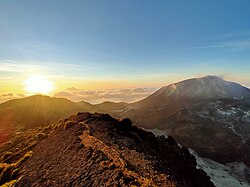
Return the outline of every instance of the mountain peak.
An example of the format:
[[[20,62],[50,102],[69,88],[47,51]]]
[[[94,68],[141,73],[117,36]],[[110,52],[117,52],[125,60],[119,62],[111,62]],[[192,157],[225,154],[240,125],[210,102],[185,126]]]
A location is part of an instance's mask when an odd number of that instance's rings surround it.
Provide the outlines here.
[[[135,106],[159,106],[166,105],[170,103],[178,103],[180,104],[184,102],[194,101],[198,101],[216,99],[235,99],[250,98],[250,91],[248,88],[244,87],[237,83],[227,81],[217,76],[209,75],[203,77],[187,79],[161,88],[157,91],[143,100],[136,103],[135,102]]]
[[[212,79],[218,79],[223,80],[220,76],[212,75],[209,75],[205,76],[199,78],[201,79],[205,79],[203,78]]]
[[[175,85],[188,84],[209,84],[213,83],[216,84],[221,83],[225,83],[226,81],[220,77],[218,76],[211,75],[207,75],[207,76],[200,77],[187,79],[185,80],[180,81],[176,83],[171,84],[167,86],[162,87],[165,88],[171,85]]]
[[[221,77],[213,76],[209,75],[204,77],[188,79],[165,87],[162,87],[157,94],[164,94],[167,96],[171,96],[191,98],[202,98],[206,99],[225,98],[241,98],[250,97],[250,91],[248,88],[244,87],[239,84],[236,83],[223,80]]]

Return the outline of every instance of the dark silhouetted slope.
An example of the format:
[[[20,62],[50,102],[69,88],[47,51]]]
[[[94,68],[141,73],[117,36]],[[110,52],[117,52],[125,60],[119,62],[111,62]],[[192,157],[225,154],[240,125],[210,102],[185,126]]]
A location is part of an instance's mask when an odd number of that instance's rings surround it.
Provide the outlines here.
[[[0,104],[0,144],[3,142],[8,140],[9,136],[14,133],[27,129],[45,126],[60,119],[75,113],[79,111],[101,112],[99,109],[88,103],[84,102],[75,103],[69,100],[61,98],[53,98],[48,96],[36,95],[25,98],[11,100],[4,103]]]
[[[49,123],[74,113],[78,111],[86,111],[95,112],[94,106],[86,102],[75,103],[69,100],[62,98],[53,98],[48,96],[36,95],[25,98],[21,99],[16,99],[0,104],[0,116],[2,117],[7,114],[12,116],[12,119],[15,124],[26,128],[35,127],[43,125],[47,125]]]

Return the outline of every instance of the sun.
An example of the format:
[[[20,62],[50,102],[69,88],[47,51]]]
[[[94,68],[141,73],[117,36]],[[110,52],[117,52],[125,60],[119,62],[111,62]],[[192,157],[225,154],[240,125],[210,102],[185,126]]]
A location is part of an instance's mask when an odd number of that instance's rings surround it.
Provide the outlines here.
[[[32,75],[26,79],[24,83],[25,87],[25,90],[32,94],[38,94],[36,93],[44,94],[48,94],[53,91],[54,87],[52,82],[48,80],[47,79],[47,78],[41,75]]]

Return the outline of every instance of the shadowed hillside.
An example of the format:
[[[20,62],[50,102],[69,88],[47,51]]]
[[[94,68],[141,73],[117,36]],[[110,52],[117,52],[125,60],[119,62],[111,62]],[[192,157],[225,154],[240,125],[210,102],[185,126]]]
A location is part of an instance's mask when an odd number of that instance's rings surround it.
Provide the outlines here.
[[[99,112],[103,112],[87,102],[83,102],[75,103],[69,100],[61,98],[52,98],[48,96],[37,95],[21,99],[16,99],[0,104],[0,143],[6,141],[11,134],[17,132],[27,129],[45,126],[60,119],[80,111]]]

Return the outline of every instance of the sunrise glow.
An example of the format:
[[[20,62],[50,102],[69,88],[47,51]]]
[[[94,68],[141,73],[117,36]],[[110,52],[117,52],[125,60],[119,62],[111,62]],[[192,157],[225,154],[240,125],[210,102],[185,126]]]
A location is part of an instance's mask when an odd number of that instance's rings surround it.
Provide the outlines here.
[[[45,77],[41,75],[33,75],[26,79],[26,80],[24,84],[25,86],[25,90],[32,94],[36,94],[39,93],[43,94],[47,94],[51,93],[52,90],[53,92],[54,87],[52,82],[50,81]]]

